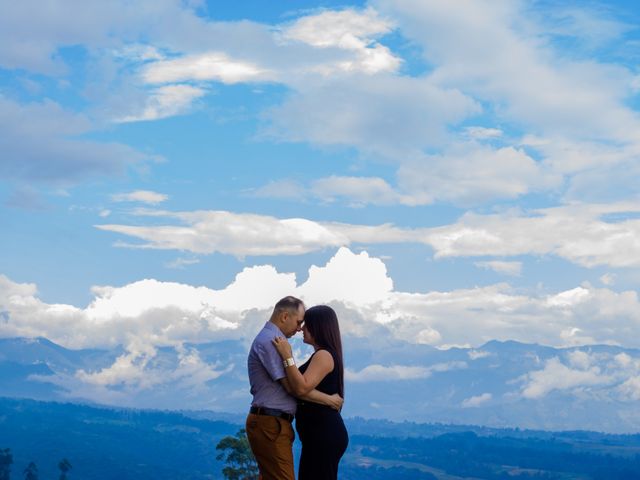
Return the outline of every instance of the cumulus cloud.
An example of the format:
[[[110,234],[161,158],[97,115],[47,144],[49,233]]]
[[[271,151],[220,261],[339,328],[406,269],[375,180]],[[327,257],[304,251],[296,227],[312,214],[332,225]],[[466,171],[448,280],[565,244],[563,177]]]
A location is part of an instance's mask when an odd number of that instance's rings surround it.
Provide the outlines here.
[[[202,387],[208,382],[215,379],[232,370],[233,365],[228,365],[223,368],[217,364],[208,364],[201,359],[197,350],[180,345],[176,347],[177,358],[176,367],[173,371],[154,364],[153,360],[158,352],[151,346],[145,346],[139,351],[129,344],[129,351],[118,357],[111,366],[92,372],[88,372],[82,369],[78,370],[74,375],[83,384],[96,387],[124,387],[127,394],[151,389],[159,385],[175,382],[183,388],[188,389]],[[74,394],[72,389],[70,395]]]
[[[386,266],[380,259],[370,257],[365,251],[357,255],[346,248],[340,248],[325,266],[319,267],[314,265],[310,267],[308,280],[300,287],[300,293],[314,303],[322,303],[323,299],[337,300],[348,306],[360,306],[376,304],[382,299],[386,298],[393,289],[393,281],[387,274]],[[339,278],[340,282],[335,281]]]
[[[532,372],[527,375],[527,383],[523,388],[521,393],[524,398],[529,398],[534,399],[543,397],[555,390],[565,390],[574,389],[580,387],[588,387],[604,385],[609,385],[614,382],[614,378],[601,372],[600,368],[596,366],[589,368],[570,368],[564,365],[556,356],[546,362],[544,369]]]
[[[629,400],[636,401],[640,400],[640,376],[635,376],[628,379],[618,387],[618,391],[620,392],[623,397]]]
[[[375,42],[375,38],[391,31],[393,25],[387,20],[381,18],[375,10],[369,8],[363,11],[348,9],[337,11],[327,11],[301,18],[282,29],[282,38],[303,42],[318,48],[324,49],[332,47],[353,52],[356,58],[340,61],[333,67],[346,71],[362,71],[366,73],[375,73],[383,71],[395,71],[400,65],[400,59],[394,56],[388,48]],[[315,69],[326,74],[331,71],[331,66],[325,65]]]
[[[556,356],[546,361],[543,369],[530,372],[517,380],[523,383],[520,393],[524,398],[537,399],[544,397],[553,392],[562,394],[609,401],[633,402],[639,400],[640,359],[632,356],[627,353],[603,352],[595,353],[587,349],[572,349],[560,357]]]
[[[80,347],[126,345],[134,338],[143,339],[152,345],[174,346],[183,342],[199,342],[242,337],[265,320],[263,315],[252,316],[251,312],[267,312],[277,298],[292,294],[303,298],[307,304],[331,303],[338,309],[345,334],[364,337],[374,329],[406,342],[441,346],[454,344],[478,346],[492,339],[514,340],[560,346],[590,343],[607,343],[636,347],[635,334],[640,317],[640,302],[635,291],[619,292],[586,286],[561,292],[527,295],[505,284],[438,292],[397,292],[383,262],[363,252],[356,254],[342,247],[325,266],[311,266],[307,280],[299,285],[293,273],[281,273],[269,265],[247,267],[227,286],[220,290],[148,279],[117,287],[107,286],[92,288],[94,300],[85,308],[61,304],[48,304],[39,299],[35,285],[17,283],[1,276],[0,308],[11,321],[0,323],[0,334],[5,337],[24,336],[43,336],[68,347]],[[569,360],[571,368],[587,365],[578,353]],[[469,359],[481,358],[482,354],[471,353]]]

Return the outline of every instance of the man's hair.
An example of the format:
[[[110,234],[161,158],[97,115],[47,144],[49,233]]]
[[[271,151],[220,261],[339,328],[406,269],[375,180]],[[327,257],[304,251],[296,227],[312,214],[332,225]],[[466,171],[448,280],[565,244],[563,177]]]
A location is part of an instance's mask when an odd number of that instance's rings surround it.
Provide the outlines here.
[[[286,296],[278,301],[275,305],[273,312],[270,319],[275,319],[282,311],[286,310],[290,312],[297,312],[301,304],[304,308],[304,303],[299,299],[295,297],[291,296]]]

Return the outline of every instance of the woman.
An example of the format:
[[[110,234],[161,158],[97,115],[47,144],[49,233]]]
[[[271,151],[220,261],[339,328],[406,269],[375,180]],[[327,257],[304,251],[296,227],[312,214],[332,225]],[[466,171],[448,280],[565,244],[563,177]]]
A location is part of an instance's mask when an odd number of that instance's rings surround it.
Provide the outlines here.
[[[344,399],[343,362],[341,339],[337,316],[334,310],[326,305],[311,307],[306,311],[302,328],[304,342],[314,347],[314,352],[308,361],[297,369],[293,360],[290,345],[285,338],[280,337],[272,340],[283,360],[288,381],[294,394],[299,397],[315,389],[331,395],[337,393]],[[305,400],[298,400],[296,415],[296,429],[302,444],[298,480],[337,480],[338,464],[348,445],[348,435],[340,413],[329,407]]]

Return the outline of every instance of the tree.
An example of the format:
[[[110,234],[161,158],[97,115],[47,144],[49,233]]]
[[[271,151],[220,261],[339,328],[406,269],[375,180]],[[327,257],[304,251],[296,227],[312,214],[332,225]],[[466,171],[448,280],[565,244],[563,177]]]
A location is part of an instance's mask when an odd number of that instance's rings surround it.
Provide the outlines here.
[[[61,474],[59,478],[61,480],[67,480],[67,472],[72,469],[72,466],[70,462],[65,458],[59,462],[58,466],[59,470],[60,468]]]
[[[34,462],[30,462],[26,469],[24,471],[25,476],[25,480],[38,480],[38,469],[35,463]]]
[[[252,452],[244,429],[240,429],[235,436],[229,436],[225,437],[217,444],[216,449],[222,451],[216,458],[224,461],[226,465],[222,472],[226,480],[257,480],[259,477],[259,472],[256,460]]]
[[[13,462],[13,459],[10,448],[6,448],[4,449],[0,449],[0,480],[10,480],[10,474],[11,466]]]

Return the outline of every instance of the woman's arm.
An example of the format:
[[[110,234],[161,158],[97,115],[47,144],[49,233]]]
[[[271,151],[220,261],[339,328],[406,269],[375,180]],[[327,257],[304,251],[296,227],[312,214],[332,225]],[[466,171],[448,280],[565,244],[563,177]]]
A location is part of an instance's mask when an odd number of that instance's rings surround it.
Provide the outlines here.
[[[320,404],[325,405],[338,411],[340,411],[344,402],[344,400],[338,393],[330,395],[315,389],[308,393],[308,394],[297,397],[301,399]],[[285,389],[290,395],[294,395],[294,393],[287,378],[282,378],[280,381]]]
[[[289,365],[285,367],[288,382],[295,397],[301,397],[310,393],[334,367],[334,363],[332,355],[327,350],[317,350],[304,374],[299,371],[292,358],[291,347],[287,340],[281,337],[276,337],[273,342],[283,360],[289,362]]]
[[[345,400],[337,393],[330,395],[315,389],[307,394],[299,397],[300,399],[328,406],[335,410],[340,411]]]

